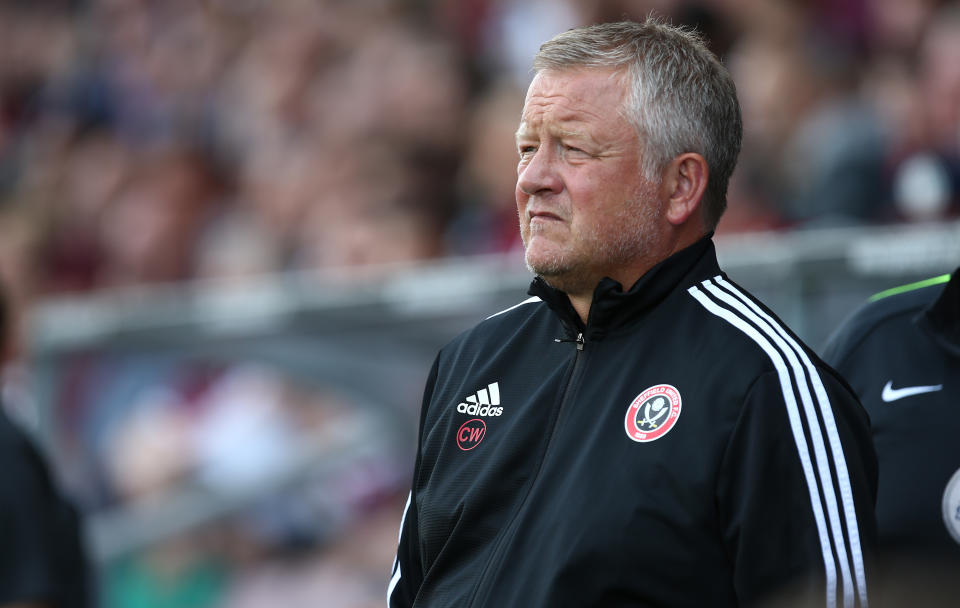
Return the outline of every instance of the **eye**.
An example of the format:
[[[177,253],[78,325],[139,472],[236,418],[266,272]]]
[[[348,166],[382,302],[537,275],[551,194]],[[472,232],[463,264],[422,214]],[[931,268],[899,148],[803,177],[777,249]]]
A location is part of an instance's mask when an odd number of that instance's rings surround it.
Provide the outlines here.
[[[523,145],[518,147],[518,152],[521,158],[528,158],[536,153],[537,148],[533,145]]]

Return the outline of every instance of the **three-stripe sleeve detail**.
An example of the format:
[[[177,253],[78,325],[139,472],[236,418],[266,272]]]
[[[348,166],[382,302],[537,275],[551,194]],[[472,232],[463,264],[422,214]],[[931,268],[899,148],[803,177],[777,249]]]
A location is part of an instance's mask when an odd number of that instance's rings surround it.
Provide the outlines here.
[[[844,456],[831,405],[817,370],[804,350],[783,326],[731,283],[718,276],[688,289],[689,293],[710,312],[728,322],[753,340],[769,357],[777,372],[792,433],[807,485],[824,561],[827,606],[836,606],[838,565],[844,608],[853,608],[857,597],[862,608],[868,606],[863,561],[851,486]],[[836,473],[836,479],[831,469],[831,462]]]
[[[806,352],[783,326],[775,320],[732,284],[718,276],[715,281],[736,296],[762,318],[788,343],[801,360],[812,384],[829,445],[837,478],[837,485],[850,548],[850,556],[853,562],[856,587],[862,606],[866,606],[867,590],[863,556],[860,541],[859,529],[849,474],[832,407],[821,378],[813,363]],[[834,507],[833,487],[830,483],[829,488],[832,499],[828,504]],[[829,467],[824,467],[824,471],[829,475]],[[841,530],[838,522],[834,529]],[[816,427],[817,436],[821,430]]]
[[[390,602],[395,589],[401,578],[401,566],[399,560],[399,547],[402,537],[406,519],[410,506],[412,498],[412,490],[408,496],[401,520],[400,525],[400,529],[398,535],[398,552],[393,565],[393,573],[388,585],[387,594],[387,606],[390,607]]]

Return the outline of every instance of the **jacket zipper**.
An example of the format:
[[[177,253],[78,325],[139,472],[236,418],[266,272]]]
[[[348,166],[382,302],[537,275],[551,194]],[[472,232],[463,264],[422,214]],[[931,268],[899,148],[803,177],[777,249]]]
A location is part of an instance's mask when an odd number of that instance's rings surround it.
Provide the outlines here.
[[[584,333],[580,332],[575,339],[561,338],[555,338],[554,341],[558,343],[571,342],[576,343],[576,347],[578,351],[583,351],[584,339],[583,334]]]
[[[582,366],[584,344],[585,340],[581,331],[575,339],[555,339],[556,342],[573,342],[577,345],[573,366],[561,398],[558,410],[539,464],[529,485],[528,490],[507,525],[503,527],[489,558],[482,571],[468,606],[474,606],[492,567],[500,557],[506,539],[512,537],[512,531],[531,494],[534,490],[544,465],[547,461],[560,420],[572,393],[572,389],[578,378],[579,371]]]

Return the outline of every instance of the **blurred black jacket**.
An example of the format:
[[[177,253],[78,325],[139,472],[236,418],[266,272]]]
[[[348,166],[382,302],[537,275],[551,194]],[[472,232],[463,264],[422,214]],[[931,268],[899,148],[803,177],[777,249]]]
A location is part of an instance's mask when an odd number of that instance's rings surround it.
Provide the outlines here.
[[[953,275],[887,291],[857,310],[830,338],[823,357],[843,375],[860,398],[871,419],[873,436],[880,466],[877,511],[880,552],[890,559],[949,561],[955,574],[960,566],[960,268]]]
[[[81,522],[75,507],[58,491],[47,463],[30,438],[10,420],[0,404],[0,605],[15,604],[36,604],[58,608],[85,608],[92,605],[90,569],[83,542]]]

